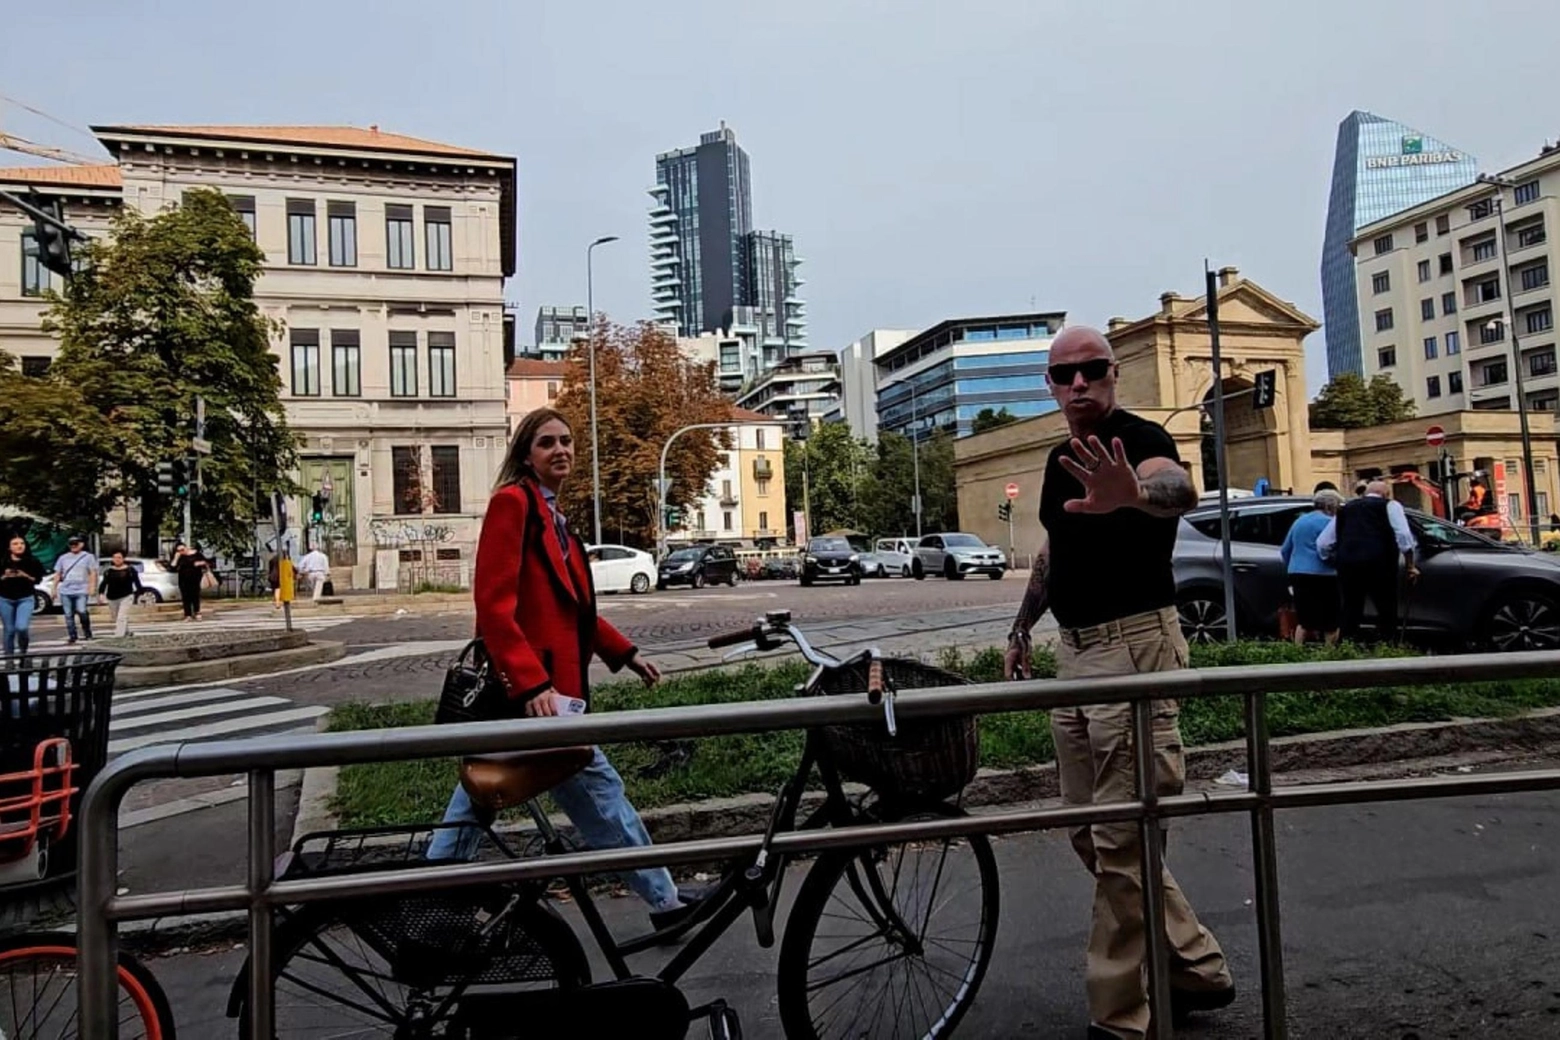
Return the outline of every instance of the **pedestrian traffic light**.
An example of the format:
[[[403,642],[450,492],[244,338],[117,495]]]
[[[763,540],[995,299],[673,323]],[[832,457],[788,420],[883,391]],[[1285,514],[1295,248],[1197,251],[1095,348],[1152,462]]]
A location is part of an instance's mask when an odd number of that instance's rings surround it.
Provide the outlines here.
[[[35,217],[33,233],[38,264],[52,272],[68,278],[73,272],[70,245],[70,235],[63,227],[63,209],[60,199],[45,201],[34,193],[29,200],[34,207],[47,213],[53,220]]]
[[[162,497],[171,497],[174,493],[175,488],[173,463],[168,461],[157,462],[156,473],[158,494]]]
[[[182,499],[188,498],[190,493],[190,466],[187,459],[175,459],[168,464],[170,468],[172,488],[172,494],[176,497]]]
[[[324,495],[320,493],[316,493],[312,495],[311,504],[311,511],[310,520],[311,524],[317,525],[322,523],[324,519],[326,500]]]
[[[1012,505],[1011,501],[1004,500],[999,504],[997,512],[999,519],[1004,522],[1010,522],[1012,514]]]
[[[1276,399],[1276,371],[1271,369],[1255,373],[1253,400],[1254,409],[1261,410],[1274,407]]]

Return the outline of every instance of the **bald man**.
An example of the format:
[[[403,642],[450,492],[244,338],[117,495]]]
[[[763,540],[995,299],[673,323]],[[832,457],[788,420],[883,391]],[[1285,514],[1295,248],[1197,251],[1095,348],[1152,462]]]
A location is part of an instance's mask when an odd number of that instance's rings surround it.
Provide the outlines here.
[[[1378,641],[1395,641],[1399,638],[1398,619],[1399,554],[1403,560],[1405,577],[1412,584],[1420,576],[1413,557],[1417,543],[1401,504],[1390,498],[1390,484],[1380,479],[1368,482],[1363,495],[1345,504],[1317,537],[1316,547],[1321,558],[1336,565],[1341,596],[1341,639],[1352,641],[1360,639],[1365,600],[1370,599],[1376,610],[1375,635]]]
[[[1061,628],[1056,667],[1062,679],[1122,675],[1185,668],[1188,653],[1177,616],[1171,559],[1180,515],[1196,505],[1197,494],[1165,429],[1116,406],[1117,367],[1110,344],[1098,330],[1071,325],[1053,339],[1047,378],[1072,435],[1047,458],[1039,517],[1046,533],[1011,634],[1006,673],[1029,676],[1029,631],[1049,607]],[[1146,988],[1141,844],[1136,823],[1111,823],[1075,830],[1073,847],[1097,881],[1085,973],[1093,1040],[1142,1040],[1151,1019]],[[1128,801],[1136,798],[1131,705],[1111,704],[1053,710],[1051,720],[1063,800],[1074,805]],[[1172,1018],[1227,1006],[1235,997],[1234,985],[1218,942],[1202,924],[1167,869],[1163,876],[1171,968]],[[1176,701],[1154,703],[1155,787],[1160,796],[1180,794],[1185,781]]]

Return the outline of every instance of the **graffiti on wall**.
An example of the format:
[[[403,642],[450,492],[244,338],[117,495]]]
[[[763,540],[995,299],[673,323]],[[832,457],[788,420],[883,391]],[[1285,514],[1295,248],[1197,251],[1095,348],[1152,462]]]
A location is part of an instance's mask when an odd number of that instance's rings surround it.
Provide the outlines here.
[[[369,535],[376,549],[398,549],[410,546],[453,541],[456,533],[451,525],[439,523],[423,523],[397,518],[370,518],[368,522]]]

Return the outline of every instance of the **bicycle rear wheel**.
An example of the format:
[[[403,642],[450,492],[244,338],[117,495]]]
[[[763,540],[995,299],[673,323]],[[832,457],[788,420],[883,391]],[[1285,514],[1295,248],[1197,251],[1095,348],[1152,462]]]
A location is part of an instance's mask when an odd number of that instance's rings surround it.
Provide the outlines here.
[[[274,940],[275,1037],[423,1038],[448,1036],[453,1008],[441,1016],[437,1011],[454,988],[515,983],[571,989],[589,983],[589,964],[576,936],[557,915],[540,903],[521,903],[495,943],[477,951],[468,944],[480,923],[481,904],[471,899],[440,894],[314,906],[297,912],[277,928]],[[229,1013],[238,1016],[240,1040],[248,1040],[247,967],[236,982]]]
[[[890,845],[822,856],[810,870],[798,894],[783,941],[777,978],[782,1025],[789,1040],[863,1040],[870,1037],[939,1038],[950,1036],[974,1000],[990,960],[1000,911],[999,878],[990,843],[982,836]],[[964,814],[949,807],[911,814],[907,821]]]
[[[37,934],[11,937],[0,942],[0,1036],[8,1040],[73,1040],[80,1034],[77,995],[77,950],[74,936],[67,934]],[[150,972],[132,957],[121,952],[118,969],[118,1019],[120,1040],[175,1040],[174,1020],[166,996]]]

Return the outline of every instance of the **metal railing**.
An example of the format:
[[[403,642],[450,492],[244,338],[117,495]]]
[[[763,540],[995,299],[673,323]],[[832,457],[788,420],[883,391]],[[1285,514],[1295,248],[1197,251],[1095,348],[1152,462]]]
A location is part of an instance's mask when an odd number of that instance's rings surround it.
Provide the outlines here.
[[[816,697],[451,726],[422,727],[161,746],[134,751],[109,764],[85,794],[81,817],[79,927],[81,1036],[86,1040],[116,1040],[117,922],[173,915],[248,910],[250,955],[256,964],[271,964],[273,908],[298,904],[737,858],[758,851],[761,834],[498,862],[291,880],[274,879],[274,779],[280,770],[593,744],[695,737],[881,721],[881,710],[856,697]],[[1163,916],[1162,848],[1155,836],[1161,820],[1242,811],[1251,817],[1265,1036],[1287,1036],[1274,819],[1275,809],[1560,789],[1560,769],[1425,779],[1349,782],[1273,789],[1265,701],[1270,693],[1555,676],[1560,670],[1560,652],[1532,652],[1186,670],[1087,680],[1040,680],[910,691],[897,696],[899,718],[1021,711],[1131,701],[1138,802],[1005,811],[983,815],[778,834],[770,848],[791,855],[896,842],[1019,832],[1117,822],[1138,823],[1143,860],[1148,977],[1153,1008],[1169,1008],[1169,975]],[[248,864],[246,884],[147,894],[117,895],[119,805],[130,787],[146,780],[234,774],[248,775]],[[1153,777],[1152,700],[1220,696],[1244,697],[1249,789],[1155,797]],[[273,1036],[274,988],[269,970],[249,972],[250,1036]],[[1155,1036],[1170,1037],[1170,1015],[1155,1014]]]

